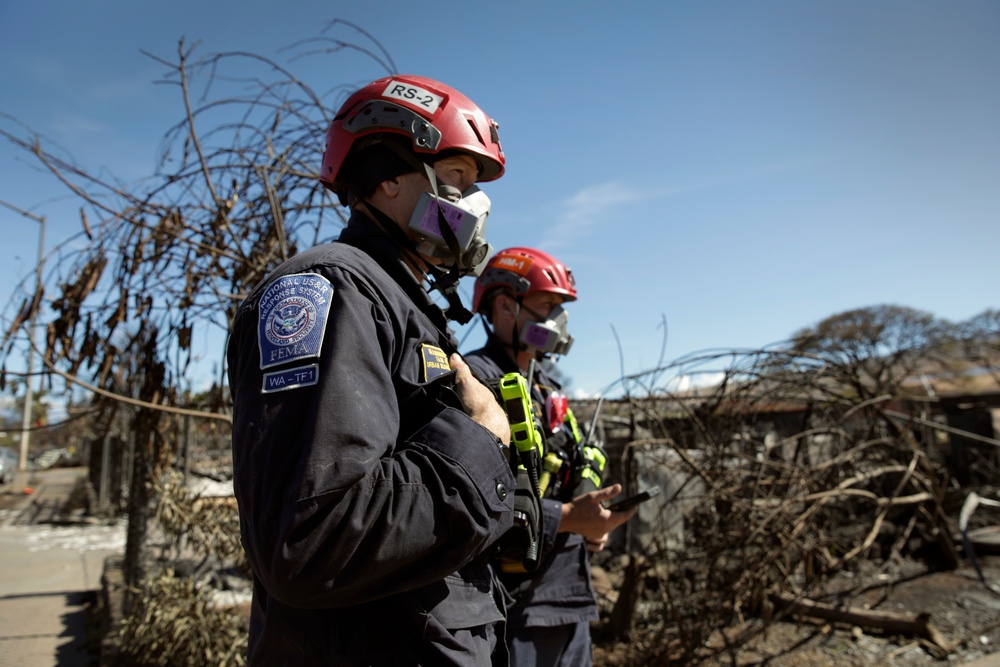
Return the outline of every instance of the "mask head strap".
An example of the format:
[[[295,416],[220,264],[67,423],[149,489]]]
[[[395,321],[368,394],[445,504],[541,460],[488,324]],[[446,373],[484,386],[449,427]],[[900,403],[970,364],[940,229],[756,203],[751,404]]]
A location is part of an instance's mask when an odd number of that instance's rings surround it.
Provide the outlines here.
[[[457,291],[458,283],[464,274],[459,267],[458,259],[460,254],[457,238],[439,206],[437,209],[438,221],[442,236],[456,260],[447,271],[443,271],[435,266],[422,261],[432,289],[440,292],[449,304],[445,312],[447,318],[464,325],[472,319],[473,315],[462,303]],[[411,153],[405,150],[395,142],[386,142],[386,146],[418,171],[422,171],[429,182],[434,196],[441,198],[437,177],[432,165],[418,159]],[[405,248],[411,255],[420,256],[415,244],[390,220],[383,214],[384,219],[379,218],[396,239],[405,239]],[[446,185],[441,189],[454,190]],[[453,193],[448,192],[448,199]]]

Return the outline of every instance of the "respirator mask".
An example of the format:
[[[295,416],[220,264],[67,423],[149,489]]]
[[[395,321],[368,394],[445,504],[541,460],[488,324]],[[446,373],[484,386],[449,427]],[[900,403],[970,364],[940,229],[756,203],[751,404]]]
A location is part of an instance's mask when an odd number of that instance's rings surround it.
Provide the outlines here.
[[[527,321],[521,331],[520,342],[547,354],[564,355],[570,350],[574,339],[567,331],[568,314],[560,305],[553,308],[545,321]]]
[[[408,228],[420,235],[421,240],[417,242],[417,250],[426,256],[439,258],[445,266],[457,268],[461,274],[479,276],[493,250],[485,238],[485,227],[490,208],[490,199],[475,184],[462,193],[457,188],[435,183],[434,192],[426,192],[422,194],[409,220]]]

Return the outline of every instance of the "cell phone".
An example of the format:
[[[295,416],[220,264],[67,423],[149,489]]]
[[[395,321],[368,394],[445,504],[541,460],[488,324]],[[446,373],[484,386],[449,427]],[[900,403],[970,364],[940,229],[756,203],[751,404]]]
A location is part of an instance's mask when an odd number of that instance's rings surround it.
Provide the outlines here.
[[[660,493],[660,486],[654,486],[646,490],[616,502],[605,507],[611,511],[623,511],[648,500],[654,497]]]

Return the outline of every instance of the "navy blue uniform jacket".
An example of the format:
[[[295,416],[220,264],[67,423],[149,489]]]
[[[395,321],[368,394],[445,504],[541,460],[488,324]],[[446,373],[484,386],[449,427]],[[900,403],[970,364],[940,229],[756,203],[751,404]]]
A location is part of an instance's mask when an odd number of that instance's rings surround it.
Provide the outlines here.
[[[511,527],[514,480],[509,463],[493,435],[464,414],[453,388],[446,356],[456,349],[443,314],[402,262],[397,251],[368,219],[355,213],[337,242],[311,248],[281,265],[240,304],[228,349],[229,376],[234,402],[233,455],[242,540],[255,577],[249,645],[249,665],[448,665],[491,664],[490,647],[500,645],[492,663],[506,664],[503,637],[504,601],[488,559],[490,545]]]
[[[508,611],[508,625],[516,627],[531,627],[565,625],[599,620],[599,615],[591,582],[589,554],[582,536],[569,533],[557,533],[561,517],[561,501],[543,497],[544,531],[541,561],[536,571],[527,574],[501,573],[500,579],[514,600]],[[468,365],[483,379],[496,378],[518,370],[516,364],[496,337],[491,334],[485,347],[465,355]],[[544,402],[543,391],[560,386],[536,364],[534,377],[531,383],[534,408],[537,414]],[[554,438],[548,438],[544,446],[551,447]]]

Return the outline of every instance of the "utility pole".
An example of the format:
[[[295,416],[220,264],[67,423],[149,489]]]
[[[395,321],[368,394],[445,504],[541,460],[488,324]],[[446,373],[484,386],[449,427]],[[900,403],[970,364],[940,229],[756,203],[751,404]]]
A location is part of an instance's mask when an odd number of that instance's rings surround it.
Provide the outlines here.
[[[22,472],[26,470],[31,428],[31,416],[33,404],[33,389],[32,384],[35,335],[38,311],[41,306],[40,302],[32,308],[28,332],[28,349],[25,397],[22,418],[22,424],[18,470]],[[40,300],[43,280],[44,250],[44,244],[46,220],[44,216],[37,216],[1,200],[0,203],[23,216],[38,222],[40,226],[36,275],[35,298]]]

